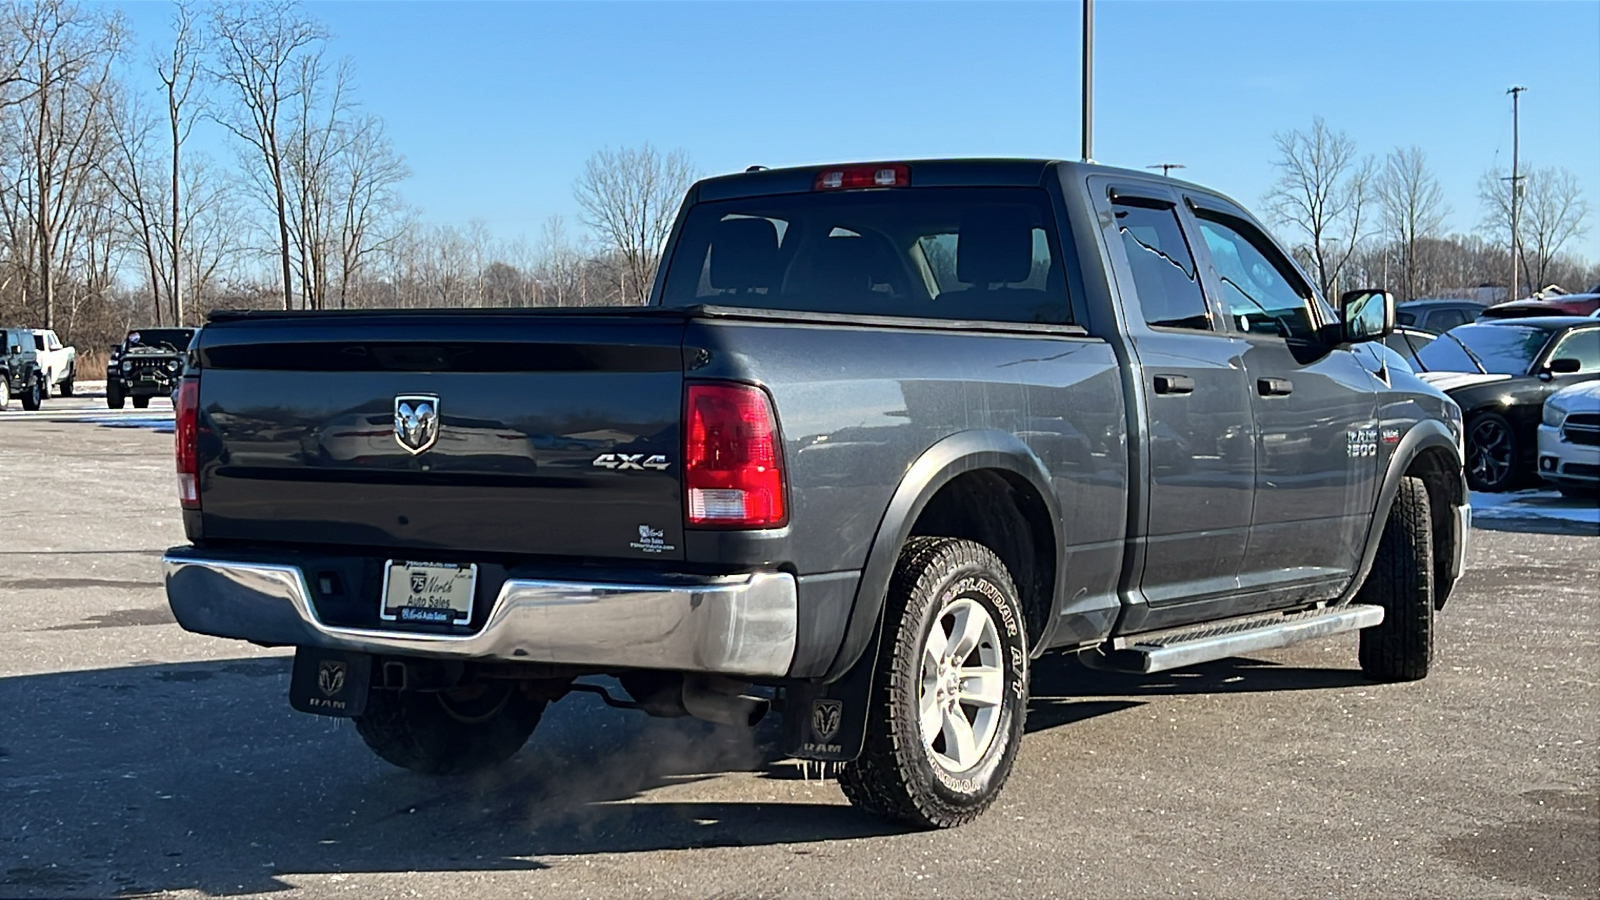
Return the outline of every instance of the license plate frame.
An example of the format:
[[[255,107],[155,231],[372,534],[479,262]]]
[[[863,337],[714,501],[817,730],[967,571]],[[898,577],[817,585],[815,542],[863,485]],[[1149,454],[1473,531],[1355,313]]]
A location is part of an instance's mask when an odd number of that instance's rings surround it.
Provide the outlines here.
[[[471,624],[479,567],[474,563],[448,563],[392,559],[385,562],[379,608],[380,619],[386,622],[413,624],[461,626]],[[422,603],[400,602],[421,598]],[[400,587],[396,589],[397,576]]]

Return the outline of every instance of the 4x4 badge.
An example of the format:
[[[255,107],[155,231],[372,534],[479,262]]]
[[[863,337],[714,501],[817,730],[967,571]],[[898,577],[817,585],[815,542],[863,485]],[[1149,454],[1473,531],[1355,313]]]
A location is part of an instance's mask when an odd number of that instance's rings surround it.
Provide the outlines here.
[[[394,431],[396,441],[411,454],[417,455],[431,448],[438,440],[440,425],[438,396],[429,395],[403,395],[395,397]]]

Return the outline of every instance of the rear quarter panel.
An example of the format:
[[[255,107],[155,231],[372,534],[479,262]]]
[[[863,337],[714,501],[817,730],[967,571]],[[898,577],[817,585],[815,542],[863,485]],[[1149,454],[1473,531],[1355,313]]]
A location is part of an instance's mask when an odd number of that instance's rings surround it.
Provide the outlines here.
[[[1127,455],[1122,394],[1116,360],[1109,345],[1099,339],[1046,332],[1000,333],[945,329],[796,324],[706,319],[691,323],[684,338],[687,379],[730,379],[761,385],[773,396],[783,438],[792,501],[785,553],[802,575],[861,569],[895,490],[917,459],[938,441],[960,432],[987,429],[1016,434],[1041,461],[1062,509],[1061,535],[1067,547],[1121,542],[1126,528]]]

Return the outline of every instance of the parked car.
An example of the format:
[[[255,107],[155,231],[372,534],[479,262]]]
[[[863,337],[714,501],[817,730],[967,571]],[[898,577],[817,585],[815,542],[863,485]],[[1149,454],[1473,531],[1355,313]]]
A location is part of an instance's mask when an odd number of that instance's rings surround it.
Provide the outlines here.
[[[121,409],[130,398],[136,408],[147,408],[152,397],[169,397],[175,390],[183,368],[184,355],[196,332],[194,328],[150,328],[129,332],[122,344],[113,346],[107,368],[107,406],[114,409]]]
[[[1545,401],[1537,439],[1539,474],[1567,495],[1593,497],[1600,492],[1600,380],[1565,387],[1551,394]]]
[[[1396,321],[1397,325],[1437,334],[1443,333],[1454,327],[1476,320],[1488,308],[1483,304],[1470,300],[1454,299],[1423,299],[1402,303],[1397,306]]]
[[[167,599],[186,630],[296,649],[288,699],[298,711],[348,717],[377,756],[430,775],[486,769],[519,751],[549,704],[574,690],[607,691],[573,679],[613,673],[638,710],[749,727],[781,698],[783,753],[839,763],[844,794],[861,809],[925,827],[967,823],[995,800],[1022,745],[1030,660],[1052,649],[1110,669],[1149,673],[1358,629],[1360,668],[1374,681],[1418,680],[1430,671],[1434,615],[1459,575],[1470,524],[1456,403],[1406,370],[1384,370],[1375,345],[1393,328],[1394,298],[1380,291],[1354,291],[1331,310],[1287,251],[1245,209],[1213,191],[1148,173],[1045,160],[941,160],[760,171],[705,180],[689,190],[646,308],[219,313],[199,332],[178,394],[175,442],[182,518],[191,544],[165,554]]]
[[[1566,295],[1545,299],[1527,299],[1508,302],[1485,308],[1482,313],[1482,318],[1516,318],[1538,316],[1588,316],[1600,311],[1600,294],[1588,293]]]
[[[1383,346],[1397,354],[1407,369],[1414,372],[1424,371],[1416,355],[1441,335],[1413,328],[1397,326],[1392,333],[1383,340]]]
[[[8,409],[13,396],[20,397],[23,408],[30,411],[39,410],[45,395],[45,375],[38,362],[32,330],[20,328],[0,328],[0,410]]]
[[[45,374],[42,387],[46,397],[53,395],[72,396],[76,371],[76,351],[73,346],[63,345],[53,330],[34,329],[32,335],[38,361]]]
[[[1563,386],[1600,379],[1600,323],[1591,317],[1564,317],[1488,319],[1451,330],[1416,353],[1421,377],[1447,393],[1460,405],[1466,420],[1467,479],[1473,490],[1503,491],[1534,482],[1537,477],[1536,440],[1544,399]]]

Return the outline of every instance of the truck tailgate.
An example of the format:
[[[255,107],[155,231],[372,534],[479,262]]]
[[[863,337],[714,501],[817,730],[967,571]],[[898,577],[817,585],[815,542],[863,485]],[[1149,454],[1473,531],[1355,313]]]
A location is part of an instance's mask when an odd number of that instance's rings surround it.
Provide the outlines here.
[[[643,311],[620,315],[541,311],[537,314],[378,313],[225,318],[203,329],[197,348],[201,378],[200,496],[204,539],[438,551],[440,557],[498,554],[630,559],[682,559],[681,489],[682,319]]]

